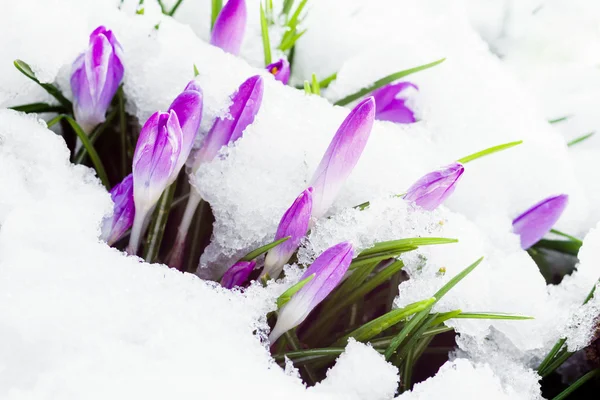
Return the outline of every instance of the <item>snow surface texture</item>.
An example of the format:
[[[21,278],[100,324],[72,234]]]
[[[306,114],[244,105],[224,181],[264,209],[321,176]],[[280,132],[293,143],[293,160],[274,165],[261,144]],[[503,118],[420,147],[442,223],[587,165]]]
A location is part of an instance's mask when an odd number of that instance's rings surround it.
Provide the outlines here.
[[[331,377],[317,387],[306,390],[297,376],[287,374],[272,362],[268,351],[254,335],[255,329],[264,329],[264,314],[274,308],[274,296],[284,289],[274,284],[269,291],[254,287],[244,293],[226,290],[188,274],[182,274],[161,265],[149,265],[110,248],[97,239],[102,216],[110,209],[109,197],[88,168],[70,165],[65,143],[35,118],[7,110],[0,110],[0,163],[1,175],[0,252],[1,333],[0,348],[0,396],[4,399],[97,399],[142,397],[148,399],[246,398],[251,399],[389,399],[395,391],[398,371],[368,346],[356,343],[349,344],[348,351],[330,372]],[[344,380],[353,376],[353,386],[348,386]]]
[[[536,321],[451,321],[461,335],[461,358],[445,365],[438,375],[399,398],[431,398],[442,392],[462,399],[476,397],[466,383],[481,382],[481,392],[492,398],[534,398],[539,394],[536,375],[529,369],[562,334],[569,333],[569,348],[581,348],[590,337],[585,317],[596,311],[597,299],[584,308],[579,306],[598,277],[598,229],[586,238],[579,270],[559,286],[547,288],[532,260],[520,248],[509,223],[516,214],[547,195],[563,191],[570,195],[570,205],[560,224],[571,233],[585,231],[600,212],[590,206],[588,182],[581,183],[562,136],[546,123],[534,100],[488,51],[469,25],[463,7],[440,1],[380,1],[367,7],[360,1],[320,0],[311,4],[306,33],[296,49],[296,79],[302,80],[315,71],[320,78],[339,70],[339,77],[326,95],[335,100],[390,72],[447,57],[442,65],[410,77],[421,88],[415,103],[420,122],[406,127],[377,121],[365,153],[334,207],[335,218],[319,221],[299,256],[308,262],[329,245],[347,239],[362,249],[377,241],[417,236],[443,236],[461,239],[458,244],[424,248],[403,258],[413,279],[402,285],[398,306],[427,297],[458,272],[484,254],[486,261],[439,303],[436,310],[501,311],[536,316]],[[35,120],[3,110],[0,141],[1,176],[0,217],[0,291],[5,297],[0,313],[6,339],[2,341],[0,389],[10,398],[104,398],[117,394],[150,398],[214,396],[234,399],[243,393],[248,398],[329,398],[390,399],[398,374],[367,346],[353,342],[323,383],[307,391],[289,367],[287,374],[271,363],[268,352],[253,335],[281,288],[277,284],[267,291],[255,287],[245,294],[222,291],[198,279],[126,257],[98,242],[99,222],[110,207],[108,195],[85,168],[69,166],[65,145]],[[239,255],[272,239],[279,217],[306,184],[348,109],[331,106],[327,100],[285,87],[261,70],[262,49],[257,28],[258,13],[252,14],[242,56],[254,67],[203,42],[208,36],[209,1],[185,1],[178,14],[193,30],[161,15],[156,5],[147,1],[144,16],[133,15],[138,1],[126,1],[121,13],[107,0],[14,2],[0,29],[6,44],[0,51],[0,106],[47,100],[47,96],[12,67],[15,57],[28,61],[43,81],[57,81],[67,96],[70,63],[85,46],[90,31],[101,23],[114,30],[125,50],[127,108],[143,122],[154,110],[164,109],[193,76],[193,64],[198,66],[205,97],[204,132],[228,104],[228,96],[245,78],[261,72],[266,79],[263,105],[254,124],[247,129],[245,136],[219,159],[201,169],[195,179],[205,199],[211,203],[216,217],[213,241],[202,261],[206,271],[220,271]],[[527,141],[519,147],[467,165],[463,180],[446,207],[429,214],[388,196],[402,192],[422,174],[484,147],[519,139]],[[373,199],[371,208],[361,213],[346,207]],[[39,21],[32,30],[20,28],[29,20]],[[247,6],[257,11],[257,0]],[[69,24],[53,23],[64,18]]]

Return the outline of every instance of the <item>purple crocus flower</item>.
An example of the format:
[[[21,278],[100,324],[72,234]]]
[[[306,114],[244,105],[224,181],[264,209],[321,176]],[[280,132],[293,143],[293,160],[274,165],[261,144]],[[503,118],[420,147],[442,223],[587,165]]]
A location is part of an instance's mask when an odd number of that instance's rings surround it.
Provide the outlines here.
[[[247,15],[245,0],[229,0],[223,7],[216,19],[213,29],[210,42],[213,45],[219,47],[223,50],[234,55],[238,56],[243,39],[246,25]]]
[[[176,169],[180,154],[183,137],[183,133],[177,115],[173,109],[168,112],[156,112],[145,123],[140,133],[134,154],[132,168],[133,172],[134,198],[136,211],[131,236],[129,249],[130,253],[136,253],[146,217],[153,208],[163,192],[176,178],[179,171]]]
[[[264,269],[262,275],[267,275],[275,279],[279,276],[283,267],[289,260],[298,247],[302,239],[306,235],[309,225],[312,207],[312,187],[311,186],[299,195],[288,210],[284,214],[279,224],[275,237],[275,241],[286,237],[290,237],[289,239],[270,250],[265,259]]]
[[[249,276],[254,269],[256,262],[254,261],[239,261],[228,269],[223,276],[220,283],[224,288],[231,289],[236,286],[240,286],[246,282]]]
[[[564,194],[549,197],[539,202],[513,220],[513,232],[520,236],[521,244],[522,249],[527,249],[541,239],[548,233],[558,220],[566,207],[568,202],[568,195]]]
[[[253,122],[262,102],[263,90],[264,85],[263,80],[260,76],[256,75],[243,82],[238,89],[231,97],[232,102],[227,116],[217,118],[212,127],[206,136],[199,150],[195,156],[192,170],[196,171],[201,164],[213,160],[222,147],[234,142],[241,137],[245,129]]]
[[[407,99],[406,95],[411,89],[418,90],[417,86],[409,82],[399,82],[401,83],[387,85],[373,92],[372,95],[375,99],[376,105],[376,114],[375,118],[378,120],[388,121],[405,124],[416,122],[413,111],[405,104]]]
[[[122,56],[122,47],[112,32],[103,26],[99,26],[91,33],[88,47],[85,52],[78,56],[73,64],[70,82],[73,94],[75,119],[85,132],[90,133],[95,126],[105,121],[106,112],[123,78],[124,70],[121,60]]]
[[[435,209],[445,201],[454,191],[457,183],[464,171],[464,167],[461,163],[455,162],[436,171],[428,173],[416,181],[408,190],[404,197],[405,200],[412,202],[425,209],[431,211]]]
[[[131,227],[134,219],[135,211],[133,196],[133,177],[131,173],[118,184],[110,191],[111,196],[114,206],[113,215],[109,218],[105,218],[102,224],[102,228],[101,239],[107,242],[108,245],[112,245],[121,238],[124,233]]]
[[[367,143],[373,125],[375,112],[375,102],[373,98],[369,97],[358,104],[349,114],[340,126],[332,140],[314,174],[310,186],[314,187],[313,198],[313,209],[312,214],[313,218],[318,218],[324,215],[333,203],[345,181],[348,177],[357,163]]]
[[[330,294],[343,278],[352,260],[353,254],[353,248],[351,244],[347,242],[343,242],[328,249],[320,255],[306,271],[300,279],[301,280],[305,279],[309,276],[315,274],[315,277],[304,286],[281,308],[277,322],[270,335],[269,339],[272,344],[285,332],[297,326],[304,321],[311,311]]]
[[[182,93],[178,95],[169,107],[169,111],[173,110],[176,114],[182,131],[182,136],[181,151],[175,169],[177,172],[181,169],[185,163],[192,149],[200,126],[203,106],[203,96],[202,91],[198,83],[194,80],[191,80]]]
[[[288,83],[290,75],[290,67],[289,62],[285,59],[281,59],[276,62],[268,65],[266,68],[275,78],[276,80],[282,82],[285,86]]]
[[[216,119],[198,151],[190,157],[193,161],[191,168],[193,175],[197,171],[201,164],[212,161],[221,148],[233,142],[241,137],[244,131],[253,121],[261,105],[263,93],[263,79],[257,75],[245,80],[231,97],[232,103],[228,111],[228,115]],[[169,266],[180,269],[183,261],[183,255],[187,233],[192,220],[201,198],[197,190],[193,189],[190,194],[182,220],[178,229],[177,236],[168,260]]]

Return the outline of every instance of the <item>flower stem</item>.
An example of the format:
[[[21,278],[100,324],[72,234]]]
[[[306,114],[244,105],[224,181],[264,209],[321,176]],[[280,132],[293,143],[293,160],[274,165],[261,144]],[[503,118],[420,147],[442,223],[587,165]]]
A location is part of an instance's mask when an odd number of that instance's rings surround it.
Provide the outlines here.
[[[158,203],[156,213],[151,225],[145,249],[144,259],[150,263],[156,261],[162,240],[171,204],[173,199],[176,186],[176,182],[173,182],[163,193]]]
[[[168,258],[168,265],[173,268],[180,270],[182,269],[183,259],[186,241],[190,226],[197,209],[202,199],[199,193],[191,186],[190,193],[185,210],[180,224],[178,230],[174,245]]]
[[[297,352],[303,350],[294,329],[292,329],[287,331],[284,335],[287,341],[292,349]],[[306,382],[313,385],[316,383],[316,378],[311,368],[304,364],[303,369],[309,382]]]

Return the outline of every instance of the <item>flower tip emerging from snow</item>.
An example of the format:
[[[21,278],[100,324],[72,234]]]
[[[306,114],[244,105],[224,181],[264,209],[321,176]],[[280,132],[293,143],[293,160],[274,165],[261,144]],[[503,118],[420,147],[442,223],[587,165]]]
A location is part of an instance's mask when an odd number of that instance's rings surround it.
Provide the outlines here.
[[[290,237],[289,239],[270,250],[265,258],[265,262],[263,276],[267,275],[274,279],[278,277],[283,267],[289,260],[300,244],[308,229],[312,210],[312,196],[313,188],[309,187],[298,196],[290,207],[284,214],[280,221],[275,237],[275,241],[279,240],[286,237]]]
[[[225,273],[222,278],[220,283],[224,288],[231,289],[237,286],[243,285],[247,280],[253,270],[254,270],[256,263],[255,261],[239,261],[229,268]]]
[[[103,26],[99,26],[91,33],[88,47],[73,63],[70,81],[73,97],[74,112],[75,118],[78,123],[86,133],[90,133],[95,126],[105,121],[106,113],[124,75],[124,68],[121,61],[122,55],[122,49],[114,34]]]
[[[178,95],[169,107],[169,111],[173,110],[176,114],[182,131],[182,143],[178,161],[175,170],[178,171],[183,167],[193,147],[201,122],[203,105],[203,92],[196,80],[191,80],[182,93]]]
[[[116,185],[110,192],[114,207],[113,215],[109,218],[105,218],[102,224],[102,228],[101,239],[107,242],[108,245],[112,245],[121,238],[124,233],[131,227],[134,219],[135,211],[133,196],[133,176],[130,174],[124,178],[122,182]]]
[[[236,55],[239,54],[244,35],[246,25],[247,15],[245,0],[229,0],[222,8],[215,22],[211,36],[210,44],[219,47],[226,52]]]
[[[314,273],[315,277],[299,290],[281,309],[275,326],[269,337],[270,341],[272,345],[283,334],[303,322],[312,310],[328,296],[335,288],[343,278],[348,269],[353,257],[353,246],[348,242],[342,242],[328,249],[319,256],[305,272],[299,280],[303,280]]]
[[[568,195],[564,194],[549,197],[539,202],[530,208],[513,220],[513,232],[520,236],[522,249],[528,249],[550,231],[562,214],[568,203]]]
[[[409,82],[399,82],[401,83],[387,85],[373,92],[376,104],[376,114],[375,118],[378,120],[389,121],[397,123],[407,124],[415,122],[414,112],[406,105],[407,95],[414,90],[418,90],[417,86]]]
[[[267,66],[266,69],[274,76],[276,80],[282,82],[285,86],[288,83],[290,75],[290,67],[289,62],[285,59],[280,59],[280,60]]]
[[[241,137],[244,131],[254,120],[261,106],[264,87],[263,78],[258,75],[251,77],[241,84],[237,91],[231,97],[232,103],[228,111],[228,116],[217,118],[212,127],[208,133],[194,159],[192,170],[196,171],[201,164],[213,160],[221,148],[229,144],[234,142]]]
[[[140,133],[133,158],[133,188],[136,213],[130,241],[129,252],[136,253],[145,219],[149,211],[153,208],[163,192],[177,177],[179,170],[176,169],[181,151],[183,133],[177,115],[173,109],[168,112],[156,112],[145,123]]]
[[[403,199],[412,202],[425,209],[431,211],[435,209],[445,201],[454,191],[457,183],[464,172],[464,166],[460,163],[456,162],[438,170],[428,173],[415,182],[408,190]]]
[[[324,215],[333,203],[344,183],[358,162],[370,135],[375,115],[375,101],[372,96],[359,103],[349,114],[340,126],[332,140],[314,174],[310,185],[314,188],[313,199],[313,218],[317,219]]]

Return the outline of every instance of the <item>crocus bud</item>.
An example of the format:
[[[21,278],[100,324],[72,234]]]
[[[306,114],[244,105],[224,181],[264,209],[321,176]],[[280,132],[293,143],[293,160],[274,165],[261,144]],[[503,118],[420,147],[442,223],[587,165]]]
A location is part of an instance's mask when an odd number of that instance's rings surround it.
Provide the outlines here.
[[[90,133],[95,126],[105,121],[106,112],[123,78],[124,70],[121,60],[122,56],[122,49],[114,34],[103,26],[99,26],[91,33],[88,48],[73,63],[70,83],[73,94],[75,119],[85,132]]]
[[[145,220],[148,213],[155,205],[163,192],[176,178],[179,171],[176,168],[181,150],[182,139],[183,135],[176,112],[172,110],[167,113],[161,112],[154,113],[144,125],[140,133],[134,154],[132,168],[133,172],[134,198],[136,212],[130,241],[129,252],[136,253]]]
[[[272,278],[276,279],[279,275],[283,267],[289,260],[298,247],[302,239],[306,235],[309,225],[312,208],[312,193],[313,189],[310,187],[299,195],[288,210],[284,214],[280,221],[275,237],[275,241],[288,237],[289,239],[270,250],[266,257],[262,276],[268,275]]]
[[[276,80],[281,82],[285,85],[288,83],[290,75],[290,67],[289,62],[285,59],[280,59],[280,60],[267,66],[266,69],[274,76]]]
[[[196,171],[201,164],[213,160],[222,147],[234,142],[241,137],[244,131],[253,121],[261,105],[264,85],[263,80],[260,76],[256,75],[246,80],[231,97],[232,103],[226,116],[217,118],[204,140],[194,159],[192,170]]]
[[[238,56],[243,39],[246,25],[247,15],[245,0],[229,0],[223,7],[215,21],[211,37],[210,43],[215,46],[219,47],[223,50],[234,55]]]
[[[353,254],[353,249],[351,244],[347,242],[343,242],[328,249],[322,253],[304,273],[300,280],[306,279],[310,275],[315,274],[315,277],[307,283],[281,308],[276,324],[269,337],[270,342],[273,343],[284,333],[302,323],[313,309],[328,296],[343,278],[352,260]]]
[[[221,285],[227,289],[231,289],[236,286],[240,286],[244,284],[253,270],[256,264],[256,261],[240,261],[236,263],[226,271],[221,280]]]
[[[108,245],[112,245],[121,238],[124,233],[131,227],[134,219],[135,211],[133,196],[133,178],[131,173],[124,178],[122,182],[116,185],[110,192],[111,198],[114,204],[114,208],[112,216],[103,220],[102,226],[101,239],[107,242]]]
[[[522,249],[527,249],[541,239],[548,233],[558,220],[566,207],[568,202],[568,195],[562,194],[549,197],[541,201],[533,206],[513,220],[513,232],[520,236],[521,244]]]
[[[373,92],[372,95],[375,99],[376,105],[376,114],[375,118],[378,120],[388,121],[405,124],[412,123],[416,121],[412,110],[406,105],[407,95],[413,90],[418,90],[417,86],[409,82],[399,82],[401,83],[387,85]]]
[[[182,93],[177,96],[169,108],[169,111],[173,110],[176,114],[181,127],[182,135],[181,151],[176,165],[174,170],[178,171],[183,167],[192,149],[200,126],[203,106],[203,96],[202,91],[199,85],[196,81],[192,80],[188,84]]]
[[[440,205],[452,194],[459,179],[464,171],[464,166],[460,163],[456,162],[438,170],[428,173],[416,181],[408,190],[404,197],[405,200],[412,202],[421,207],[427,210],[432,211]]]
[[[315,219],[324,215],[333,203],[344,183],[357,163],[367,143],[373,125],[375,112],[375,102],[373,98],[369,97],[358,104],[350,113],[342,123],[332,140],[314,174],[310,186],[314,188],[313,197],[313,209],[312,214]]]

